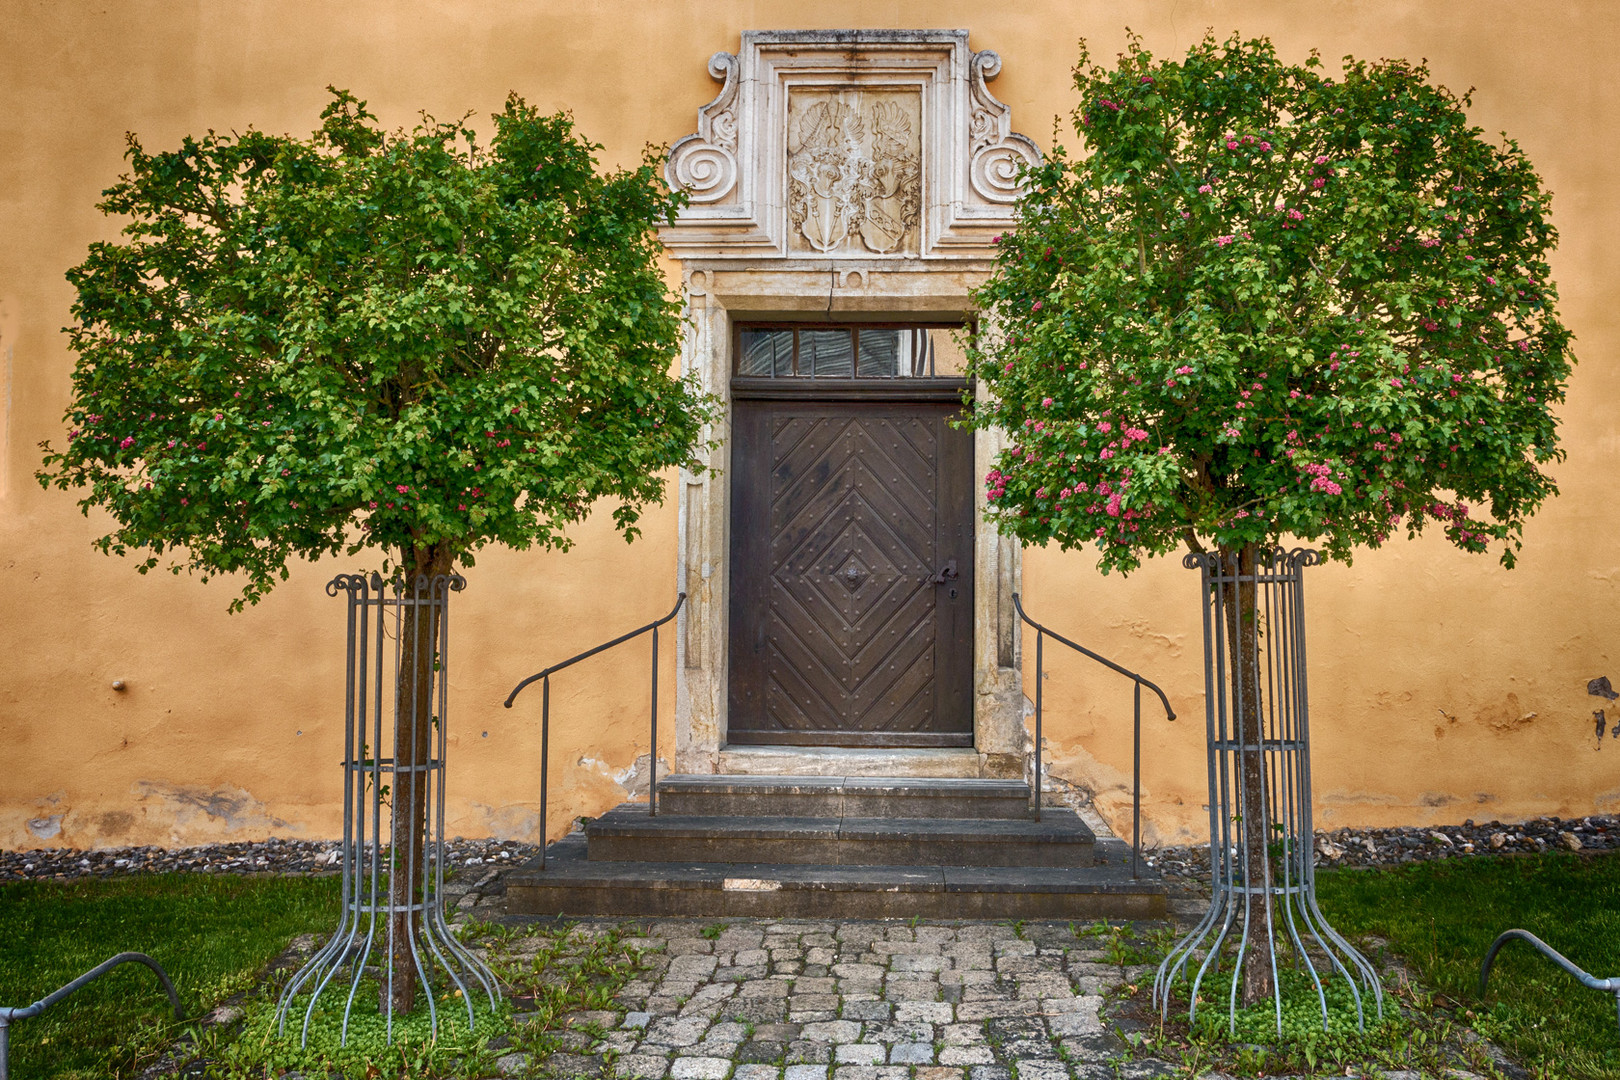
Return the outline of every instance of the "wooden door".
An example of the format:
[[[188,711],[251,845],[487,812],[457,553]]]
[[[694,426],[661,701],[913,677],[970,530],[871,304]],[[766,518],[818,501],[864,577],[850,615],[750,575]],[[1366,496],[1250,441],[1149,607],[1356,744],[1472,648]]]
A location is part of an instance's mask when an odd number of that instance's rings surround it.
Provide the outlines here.
[[[736,400],[733,414],[729,743],[899,747],[972,745],[973,485],[971,434],[948,424],[962,412],[959,403],[894,400],[808,401],[784,394],[781,400]]]

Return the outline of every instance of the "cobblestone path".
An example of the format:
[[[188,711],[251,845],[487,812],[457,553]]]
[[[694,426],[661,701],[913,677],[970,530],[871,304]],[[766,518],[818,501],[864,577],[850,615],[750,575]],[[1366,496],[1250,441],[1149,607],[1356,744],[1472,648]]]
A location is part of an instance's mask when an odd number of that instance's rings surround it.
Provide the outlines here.
[[[725,926],[686,920],[646,923],[646,936],[629,939],[643,950],[648,968],[618,994],[618,1010],[576,1015],[576,1022],[607,1031],[604,1038],[580,1041],[576,1052],[533,1063],[516,1054],[502,1062],[504,1073],[563,1077],[614,1076],[677,1080],[1051,1080],[1157,1076],[1171,1070],[1155,1062],[1120,1063],[1126,1044],[1099,1016],[1108,990],[1152,973],[1108,963],[1096,938],[1075,935],[1068,923],[921,925],[881,922],[787,922],[737,919]]]

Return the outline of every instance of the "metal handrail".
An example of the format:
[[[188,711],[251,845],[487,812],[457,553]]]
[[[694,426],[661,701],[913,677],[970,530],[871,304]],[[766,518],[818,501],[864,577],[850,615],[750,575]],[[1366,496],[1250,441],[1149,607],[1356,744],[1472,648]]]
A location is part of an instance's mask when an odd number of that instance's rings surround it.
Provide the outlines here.
[[[1600,978],[1589,974],[1535,935],[1522,929],[1509,929],[1498,936],[1490,947],[1482,966],[1480,978],[1480,999],[1485,999],[1488,977],[1498,952],[1511,940],[1522,940],[1534,947],[1588,988],[1616,993],[1617,1021],[1620,1021],[1620,977]]]
[[[1032,799],[1036,821],[1040,819],[1040,805],[1043,785],[1042,702],[1043,678],[1043,640],[1048,636],[1087,657],[1131,679],[1134,685],[1133,756],[1133,810],[1132,877],[1140,877],[1140,755],[1141,691],[1145,685],[1159,696],[1169,721],[1175,721],[1175,714],[1164,692],[1154,683],[1091,650],[1052,631],[1030,618],[1022,609],[1019,593],[1012,593],[1012,601],[1018,615],[1023,622],[1036,629],[1035,754]]]
[[[549,740],[549,716],[550,676],[564,669],[650,631],[652,635],[651,668],[651,699],[649,781],[649,816],[657,815],[657,789],[656,780],[657,758],[658,676],[659,627],[675,618],[688,594],[679,591],[674,607],[663,617],[525,678],[516,685],[505,700],[504,706],[510,709],[521,691],[536,681],[542,682],[542,718],[539,828],[540,838],[540,869],[545,867],[547,783]]]
[[[148,955],[130,951],[117,954],[45,997],[27,1006],[19,1007],[0,1007],[0,1080],[9,1080],[9,1027],[15,1021],[36,1017],[47,1008],[63,999],[120,964],[130,962],[143,964],[156,974],[168,996],[173,1007],[177,1023],[184,1020],[180,999],[172,981],[160,964]]]

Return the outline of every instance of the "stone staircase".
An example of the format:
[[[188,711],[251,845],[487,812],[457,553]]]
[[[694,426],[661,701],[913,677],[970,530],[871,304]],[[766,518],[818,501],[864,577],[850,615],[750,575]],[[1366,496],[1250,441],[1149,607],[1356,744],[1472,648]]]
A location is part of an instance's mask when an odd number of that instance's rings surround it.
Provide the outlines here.
[[[1049,806],[1034,821],[1027,783],[998,779],[775,775],[674,775],[658,780],[659,812],[651,817],[645,804],[625,803],[548,847],[544,870],[537,859],[506,874],[506,899],[509,915],[655,915],[712,917],[971,918],[1003,919],[1158,918],[1166,914],[1166,887],[1147,866],[1133,879],[1129,846],[1113,838],[1099,838],[1073,810]]]

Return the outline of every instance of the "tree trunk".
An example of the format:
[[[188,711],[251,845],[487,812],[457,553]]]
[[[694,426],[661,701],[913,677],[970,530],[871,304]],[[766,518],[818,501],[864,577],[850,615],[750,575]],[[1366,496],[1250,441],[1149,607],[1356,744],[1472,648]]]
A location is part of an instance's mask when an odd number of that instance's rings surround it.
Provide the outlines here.
[[[401,560],[406,598],[420,598],[421,605],[404,607],[401,625],[391,804],[392,871],[389,886],[391,903],[398,908],[420,903],[428,793],[427,773],[414,770],[431,759],[435,726],[435,670],[439,628],[439,609],[431,603],[434,578],[451,573],[453,558],[447,546],[406,548]],[[418,973],[413,944],[422,914],[407,910],[392,916],[391,943],[392,988],[385,976],[379,990],[379,1011],[401,1014],[413,1010]]]
[[[1270,813],[1266,763],[1262,745],[1264,736],[1261,691],[1260,639],[1262,630],[1257,609],[1258,591],[1254,579],[1258,563],[1258,547],[1251,543],[1239,549],[1223,549],[1219,552],[1223,575],[1235,573],[1240,580],[1224,593],[1230,662],[1229,675],[1236,735],[1242,747],[1238,768],[1240,783],[1239,872],[1247,865],[1244,887],[1265,891],[1248,894],[1246,935],[1247,941],[1242,974],[1242,1000],[1247,1007],[1273,994],[1271,892],[1273,877],[1269,854]]]

